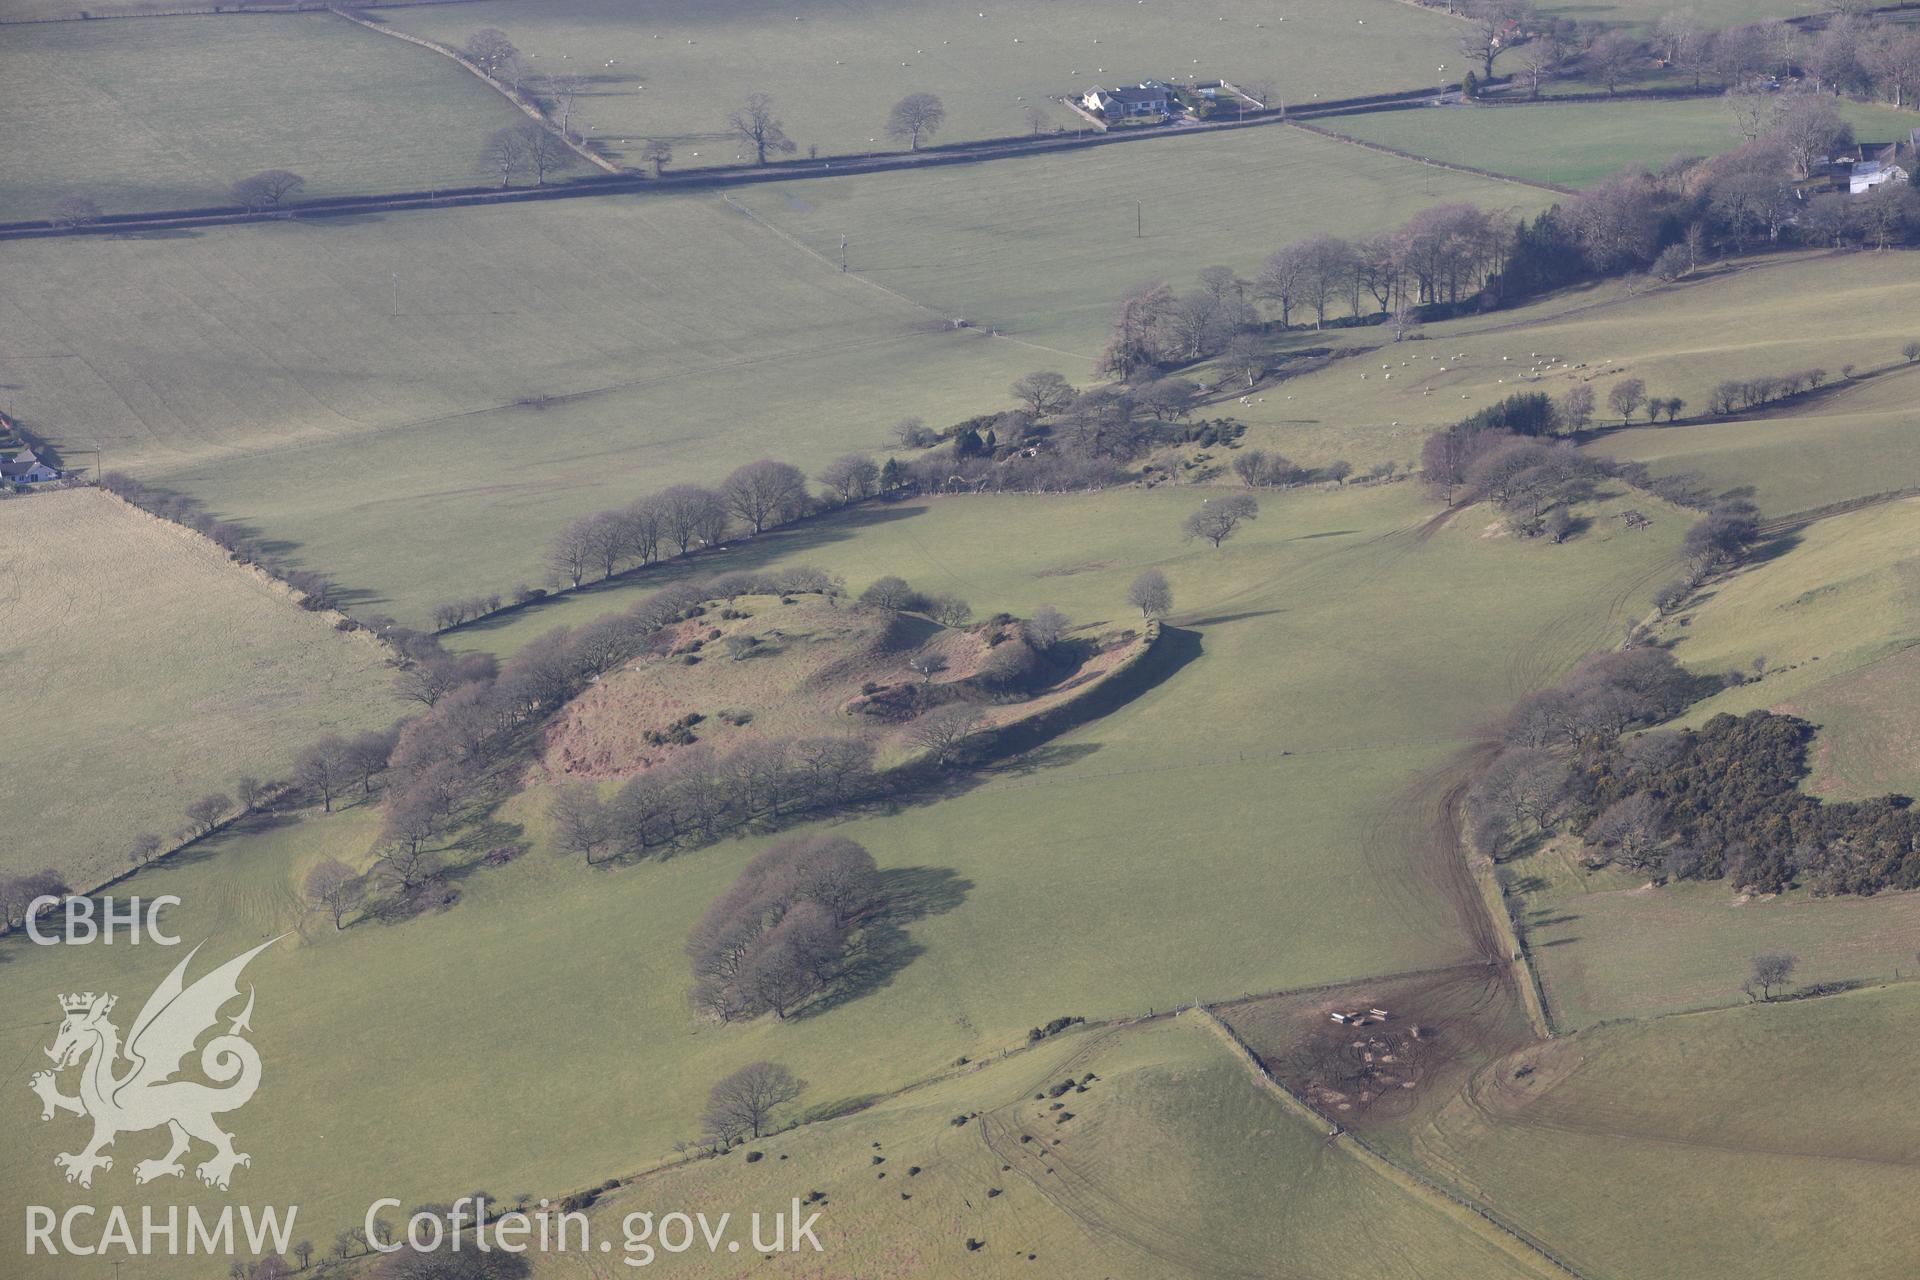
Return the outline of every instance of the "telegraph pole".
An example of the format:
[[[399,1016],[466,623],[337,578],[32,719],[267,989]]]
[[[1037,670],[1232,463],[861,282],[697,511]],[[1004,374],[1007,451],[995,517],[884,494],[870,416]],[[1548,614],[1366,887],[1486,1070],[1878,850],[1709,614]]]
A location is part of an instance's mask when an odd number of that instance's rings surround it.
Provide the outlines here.
[[[1143,234],[1143,213],[1141,200],[1136,199],[1136,238],[1142,238]]]
[[[847,235],[843,234],[840,239],[840,245],[842,261],[841,264],[841,271],[845,274],[848,270],[848,239]]]

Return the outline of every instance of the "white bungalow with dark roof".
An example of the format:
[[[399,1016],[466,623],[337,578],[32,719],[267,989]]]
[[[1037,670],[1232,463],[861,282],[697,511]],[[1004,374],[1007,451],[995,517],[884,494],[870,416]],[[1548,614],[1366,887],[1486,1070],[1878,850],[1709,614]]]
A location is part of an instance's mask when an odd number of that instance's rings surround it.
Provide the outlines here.
[[[29,450],[8,461],[0,462],[0,481],[12,483],[36,483],[59,479],[63,473],[41,461]]]
[[[1082,104],[1089,110],[1103,113],[1110,118],[1140,116],[1163,116],[1170,113],[1173,97],[1170,87],[1159,81],[1147,80],[1136,86],[1121,87],[1109,90],[1096,85],[1083,95]]]

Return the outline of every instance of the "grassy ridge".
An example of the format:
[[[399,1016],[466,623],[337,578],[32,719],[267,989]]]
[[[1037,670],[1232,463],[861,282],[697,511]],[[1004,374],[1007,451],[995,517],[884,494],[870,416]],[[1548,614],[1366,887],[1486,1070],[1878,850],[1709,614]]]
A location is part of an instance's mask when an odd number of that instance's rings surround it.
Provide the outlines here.
[[[775,1203],[822,1189],[821,1255],[774,1261],[688,1254],[683,1260],[698,1275],[807,1274],[912,1275],[967,1269],[969,1274],[1098,1277],[1266,1277],[1278,1256],[1302,1274],[1331,1277],[1446,1273],[1489,1277],[1536,1275],[1372,1172],[1268,1095],[1220,1043],[1187,1018],[1110,1030],[1087,1031],[827,1125],[747,1145],[767,1158],[748,1166],[740,1153],[650,1178],[605,1200],[593,1213],[597,1231],[616,1231],[626,1213],[672,1205],[742,1206]],[[1063,1124],[1035,1092],[1090,1071],[1095,1077],[1084,1091],[1062,1095],[1073,1118]],[[579,1258],[550,1258],[535,1274],[570,1277],[594,1274]],[[974,1112],[983,1113],[962,1127],[950,1120]]]
[[[1740,1009],[1606,1028],[1524,1052],[1481,1074],[1470,1091],[1439,1116],[1418,1146],[1422,1158],[1547,1238],[1588,1274],[1648,1277],[1782,1277],[1825,1274],[1876,1280],[1910,1271],[1910,1234],[1901,1207],[1920,1189],[1911,1160],[1913,1060],[1891,1049],[1909,1037],[1920,988],[1906,985],[1824,1000]],[[1860,1088],[1808,1087],[1845,1078]],[[1535,1067],[1524,1079],[1511,1074],[1521,1061]]]
[[[300,924],[306,936],[261,961],[260,1050],[276,1074],[242,1132],[256,1158],[248,1194],[300,1193],[317,1222],[353,1214],[376,1181],[412,1203],[483,1185],[565,1189],[632,1170],[687,1134],[707,1084],[745,1061],[772,1055],[816,1082],[821,1100],[859,1096],[1021,1040],[1027,1028],[1065,1012],[1100,1015],[1460,961],[1471,956],[1448,867],[1430,859],[1440,793],[1461,744],[1514,696],[1615,635],[1663,572],[1679,522],[1633,538],[1601,519],[1590,536],[1556,549],[1486,537],[1469,521],[1422,541],[1413,531],[1434,509],[1408,485],[1273,497],[1260,519],[1221,551],[1179,542],[1175,526],[1201,494],[1164,489],[1072,497],[956,499],[905,506],[891,522],[796,552],[862,583],[887,570],[1020,615],[1051,601],[1082,622],[1122,617],[1124,585],[1146,564],[1162,567],[1179,597],[1168,656],[1186,661],[1118,712],[1053,742],[1037,758],[938,803],[837,824],[926,901],[926,914],[904,927],[911,960],[877,990],[821,1017],[715,1030],[687,1012],[681,939],[763,839],[738,840],[659,864],[591,873],[546,851],[536,796],[508,808],[500,821],[523,824],[536,847],[508,867],[463,877],[455,909],[401,926],[357,925],[341,936],[297,908],[296,885],[323,852],[361,860],[375,833],[363,810],[210,842],[205,857],[140,879],[130,891],[181,895],[178,930],[222,950]],[[1,1055],[44,1044],[53,988],[143,990],[169,956],[102,949],[59,958],[15,946],[0,1003]],[[39,1187],[65,1135],[36,1125],[0,1177]],[[430,1072],[356,1070],[368,1043],[389,1063],[434,1063]],[[478,1127],[462,1119],[478,1098],[494,1119]]]
[[[1771,417],[1608,432],[1587,447],[1610,455],[1647,460],[1659,474],[1695,470],[1714,488],[1750,487],[1763,512],[1783,514],[1920,482],[1920,459],[1900,409],[1917,373],[1903,365],[1900,349],[1919,332],[1909,305],[1920,298],[1920,263],[1904,254],[1788,254],[1714,270],[1680,284],[1634,293],[1615,280],[1575,289],[1515,309],[1424,326],[1424,341],[1392,344],[1384,328],[1328,332],[1323,340],[1344,345],[1384,344],[1378,349],[1255,393],[1253,405],[1231,409],[1250,424],[1249,442],[1313,465],[1342,456],[1361,466],[1384,458],[1414,465],[1426,433],[1517,391],[1559,395],[1583,382],[1594,390],[1604,426],[1606,393],[1618,380],[1642,378],[1650,395],[1684,397],[1688,414],[1702,414],[1718,382],[1823,366],[1835,383],[1845,363],[1870,371],[1892,364],[1902,367],[1852,388],[1840,386]],[[1557,355],[1563,364],[1534,376],[1535,356]],[[1776,321],[1789,312],[1805,321],[1786,327]]]

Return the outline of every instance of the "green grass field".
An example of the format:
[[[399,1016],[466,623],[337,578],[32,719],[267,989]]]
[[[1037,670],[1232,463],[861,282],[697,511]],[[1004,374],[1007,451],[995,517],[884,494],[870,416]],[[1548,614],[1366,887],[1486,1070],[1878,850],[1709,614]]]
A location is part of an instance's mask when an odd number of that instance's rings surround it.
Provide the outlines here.
[[[1595,452],[1647,461],[1656,474],[1695,473],[1711,486],[1722,490],[1752,486],[1763,510],[1775,514],[1811,510],[1834,502],[1920,485],[1920,433],[1915,433],[1908,404],[1920,381],[1920,370],[1903,364],[1851,386],[1841,385],[1802,404],[1760,419],[1699,422],[1679,428],[1643,427],[1608,434],[1589,445]]]
[[[1221,263],[1252,276],[1266,255],[1290,240],[1325,231],[1354,236],[1392,229],[1429,203],[1460,201],[1533,213],[1552,197],[1534,188],[1440,171],[1293,130],[1267,128],[1223,137],[1177,139],[1104,148],[1066,158],[742,189],[734,198],[823,256],[837,259],[839,236],[849,235],[852,267],[877,282],[950,313],[1028,340],[1064,348],[1082,358],[1062,370],[1079,377],[1101,350],[1114,303],[1123,291],[1146,280],[1165,279],[1178,291],[1191,290],[1197,271]],[[1136,238],[1134,199],[1140,199],[1144,234]],[[1126,194],[1090,202],[1087,192]],[[1195,199],[1216,187],[1221,199]]]
[[[0,47],[0,75],[10,87],[0,102],[0,131],[10,138],[8,161],[0,178],[0,218],[45,218],[65,195],[86,195],[108,213],[227,204],[233,181],[266,168],[290,168],[307,178],[306,197],[475,185],[477,156],[488,133],[523,118],[486,85],[426,50],[374,34],[328,13],[286,15],[226,15],[8,27]]]
[[[1342,133],[1446,162],[1463,164],[1538,181],[1581,187],[1631,165],[1655,169],[1676,155],[1709,155],[1732,149],[1743,141],[1726,106],[1716,98],[1670,101],[1627,101],[1609,104],[1573,103],[1522,107],[1446,108],[1384,112],[1341,117],[1326,124]],[[1920,114],[1840,99],[1836,104],[1862,141],[1897,141],[1920,122]]]
[[[1713,715],[1767,708],[1803,716],[1818,725],[1806,787],[1835,800],[1920,790],[1912,738],[1915,697],[1917,563],[1920,547],[1915,501],[1909,499],[1821,520],[1791,533],[1793,546],[1715,583],[1658,628],[1681,663],[1706,674],[1736,669],[1751,677],[1756,659],[1764,659],[1764,676],[1724,690],[1689,709],[1679,723],[1697,725]],[[1775,896],[1736,895],[1725,882],[1647,887],[1643,877],[1610,870],[1587,871],[1557,843],[1508,864],[1523,887],[1535,959],[1557,1019],[1565,1026],[1738,1002],[1751,955],[1782,946],[1802,958],[1798,981],[1877,981],[1914,970],[1920,950],[1920,896],[1905,893],[1821,899],[1801,890]]]
[[[204,541],[96,492],[81,490],[0,502],[0,542],[15,551],[0,576],[0,736],[22,748],[9,753],[0,824],[10,834],[0,855],[0,874],[56,865],[76,884],[90,884],[126,870],[131,838],[145,830],[166,838],[185,823],[184,806],[210,791],[228,791],[243,771],[266,779],[287,768],[295,751],[321,732],[374,728],[399,715],[383,653],[365,637],[337,633],[322,616],[301,612],[281,587],[234,565]]]
[[[1610,26],[1630,26],[1649,32],[1661,18],[1677,10],[1663,0],[1587,0],[1577,3],[1567,3],[1562,0],[1548,0],[1536,7],[1544,14]],[[1680,10],[1698,18],[1703,25],[1715,29],[1799,15],[1810,11],[1796,0],[1696,0]]]
[[[1228,399],[1223,407],[1250,424],[1249,442],[1315,466],[1341,456],[1361,466],[1384,459],[1413,465],[1427,433],[1515,392],[1543,392],[1557,397],[1583,381],[1593,388],[1604,416],[1607,391],[1621,379],[1641,377],[1650,395],[1681,395],[1690,414],[1702,413],[1717,382],[1820,366],[1836,381],[1845,363],[1869,372],[1893,364],[1902,368],[1831,392],[1775,417],[1608,432],[1586,447],[1611,455],[1646,460],[1657,473],[1694,471],[1715,488],[1751,487],[1763,512],[1783,514],[1920,483],[1920,459],[1902,407],[1916,376],[1903,365],[1900,348],[1920,330],[1911,320],[1909,299],[1920,299],[1920,265],[1904,254],[1788,255],[1633,294],[1616,281],[1575,289],[1508,311],[1428,325],[1423,340],[1392,344],[1385,329],[1335,330],[1325,340],[1345,345],[1384,344],[1378,349],[1257,391],[1250,407]],[[1529,372],[1549,354],[1562,362],[1550,371]],[[1776,323],[1789,310],[1797,319],[1791,327]]]
[[[1888,1280],[1911,1272],[1911,1231],[1902,1208],[1920,1188],[1911,1153],[1917,1136],[1911,1106],[1916,1062],[1904,1049],[1920,1007],[1920,986],[1904,985],[1821,1000],[1735,1009],[1599,1029],[1522,1052],[1486,1072],[1432,1126],[1419,1145],[1422,1162],[1546,1238],[1583,1274],[1598,1276],[1780,1278],[1826,1275]],[[1535,1070],[1519,1080],[1511,1073],[1522,1062]]]
[[[1472,955],[1457,904],[1464,896],[1435,832],[1462,747],[1510,699],[1616,635],[1663,573],[1679,523],[1638,538],[1601,519],[1592,534],[1558,549],[1483,537],[1477,521],[1459,521],[1423,541],[1414,531],[1434,510],[1410,484],[1269,498],[1262,518],[1220,552],[1179,542],[1175,526],[1203,494],[1164,489],[1069,497],[954,499],[903,506],[884,524],[795,551],[861,584],[887,570],[1019,615],[1052,601],[1080,622],[1122,617],[1124,584],[1145,564],[1164,568],[1178,596],[1167,678],[1110,716],[1061,738],[1027,766],[997,772],[931,811],[917,805],[836,826],[936,900],[906,931],[918,955],[885,986],[822,1017],[715,1030],[688,1013],[682,940],[692,921],[763,841],[739,840],[663,863],[592,874],[545,851],[534,796],[513,804],[500,820],[525,824],[537,847],[510,866],[462,877],[457,907],[401,926],[355,925],[342,936],[298,909],[294,887],[323,851],[361,860],[375,833],[363,810],[210,841],[204,858],[141,877],[129,891],[181,895],[178,930],[225,950],[299,924],[306,934],[259,963],[261,1051],[282,1091],[245,1135],[257,1157],[249,1194],[300,1194],[318,1217],[337,1216],[379,1180],[412,1203],[479,1183],[561,1190],[643,1166],[689,1132],[706,1085],[743,1062],[773,1055],[817,1083],[821,1102],[889,1089],[952,1061],[1019,1043],[1027,1028],[1066,1012],[1097,1016],[1460,961]],[[59,962],[19,947],[0,998],[0,1053],[24,1054],[46,1035],[52,985],[138,990],[169,957],[101,952]],[[58,1137],[37,1129],[0,1178],[40,1186]],[[448,1107],[497,1097],[500,1123],[460,1124]],[[389,1063],[434,1062],[431,1073],[355,1071],[369,1044]]]
[[[1920,500],[1908,499],[1818,521],[1791,534],[1794,545],[1781,556],[1707,588],[1698,600],[1661,628],[1673,638],[1675,655],[1696,670],[1753,672],[1755,660],[1763,662],[1763,678],[1728,689],[1689,710],[1686,722],[1695,724],[1714,714],[1767,707],[1803,716],[1822,727],[1814,750],[1809,790],[1837,798],[1920,791],[1920,769],[1910,732],[1917,690],[1908,680],[1920,634]]]
[[[676,168],[735,162],[741,145],[726,133],[728,116],[751,91],[770,93],[800,154],[904,149],[883,131],[891,105],[911,92],[939,95],[948,114],[938,142],[1027,134],[1029,106],[1045,112],[1046,127],[1078,128],[1081,118],[1047,99],[1150,77],[1173,80],[1226,78],[1246,86],[1269,85],[1291,103],[1437,84],[1454,52],[1455,24],[1442,16],[1383,0],[1217,0],[1201,17],[1182,8],[1102,0],[1058,0],[1040,7],[984,0],[866,0],[806,7],[761,0],[657,0],[640,8],[615,0],[492,0],[486,3],[394,10],[381,15],[392,25],[458,46],[484,26],[501,28],[522,49],[535,76],[568,71],[589,78],[578,112],[598,146],[622,163],[637,166],[643,138],[672,138]]]
[[[441,599],[539,578],[541,547],[565,519],[682,480],[715,481],[739,461],[770,453],[811,469],[847,448],[885,450],[888,425],[911,413],[938,425],[1010,404],[1006,384],[1036,367],[1086,379],[1114,298],[1152,271],[1186,272],[1223,259],[1251,272],[1272,243],[1320,229],[1391,226],[1425,202],[1416,166],[1285,130],[1131,145],[1055,160],[1050,171],[1020,161],[877,182],[829,180],[742,192],[759,223],[711,195],[587,200],[302,225],[221,228],[180,238],[21,242],[0,249],[12,287],[0,308],[0,364],[15,413],[70,451],[104,444],[106,463],[185,490],[293,545],[296,558],[371,593],[354,607],[418,621]],[[1154,232],[1145,240],[1089,238],[1076,224],[1079,185],[1108,183],[1140,170]],[[1188,191],[1222,168],[1249,171],[1248,191],[1285,220],[1255,239],[1236,210],[1178,221]],[[1519,188],[1462,177],[1436,182],[1436,196],[1503,202]],[[853,274],[837,270],[840,230],[854,233]],[[1340,165],[1330,184],[1303,186],[1305,168]]]
[[[1448,1275],[1496,1277],[1546,1275],[1495,1246],[1479,1231],[1376,1174],[1342,1147],[1327,1148],[1319,1128],[1267,1092],[1225,1044],[1189,1016],[1178,1020],[1074,1033],[1038,1049],[884,1103],[853,1117],[747,1145],[766,1157],[748,1166],[740,1153],[651,1176],[605,1199],[593,1212],[596,1233],[619,1233],[626,1214],[672,1205],[741,1206],[781,1204],[821,1189],[821,1254],[776,1259],[688,1254],[676,1259],[699,1275],[827,1274],[881,1277],[965,1272],[991,1276],[1156,1277],[1266,1277],[1280,1258],[1293,1274],[1333,1277]],[[1090,1071],[1087,1091],[1063,1095],[1074,1118],[1062,1124],[1035,1092]],[[591,1278],[594,1262],[554,1257],[536,1275]],[[980,1116],[960,1127],[951,1118],[975,1112]]]

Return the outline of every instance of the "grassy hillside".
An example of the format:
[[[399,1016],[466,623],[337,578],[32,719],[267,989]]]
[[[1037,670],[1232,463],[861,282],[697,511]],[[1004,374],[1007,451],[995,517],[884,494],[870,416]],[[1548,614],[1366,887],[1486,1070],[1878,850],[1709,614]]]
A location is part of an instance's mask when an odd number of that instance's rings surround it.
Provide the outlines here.
[[[1920,367],[1898,364],[1852,385],[1836,385],[1798,404],[1778,408],[1765,418],[1717,420],[1680,427],[1639,427],[1606,435],[1589,446],[1597,452],[1647,461],[1658,475],[1692,471],[1716,489],[1752,486],[1756,501],[1772,515],[1808,510],[1857,497],[1920,485],[1920,434],[1913,430],[1909,403],[1920,382]]]
[[[1680,723],[1699,724],[1714,715],[1768,708],[1805,717],[1818,726],[1806,787],[1825,798],[1854,798],[1920,790],[1912,734],[1916,703],[1916,558],[1920,553],[1914,501],[1908,499],[1821,520],[1791,533],[1777,553],[1706,587],[1692,603],[1658,626],[1682,663],[1705,674],[1737,670],[1747,679],[1690,708]],[[1685,883],[1653,888],[1640,875],[1586,869],[1558,842],[1508,864],[1521,887],[1537,965],[1557,1018],[1564,1025],[1739,1002],[1751,955],[1784,947],[1802,959],[1796,982],[1877,981],[1912,969],[1920,947],[1920,894],[1819,899],[1800,889],[1780,896],[1735,894],[1726,883]]]
[[[1463,961],[1474,956],[1444,805],[1474,730],[1518,694],[1614,636],[1665,572],[1678,521],[1630,538],[1612,521],[1559,549],[1489,537],[1470,519],[1418,537],[1433,508],[1408,485],[1270,497],[1259,520],[1220,551],[1178,541],[1177,523],[1203,494],[1165,489],[1067,497],[953,499],[900,506],[891,521],[795,551],[861,585],[883,571],[1022,615],[1050,601],[1081,623],[1125,617],[1124,586],[1146,564],[1162,567],[1177,593],[1161,681],[1112,714],[938,802],[838,822],[918,905],[903,926],[906,963],[877,989],[820,1017],[714,1029],[688,1012],[683,938],[699,914],[765,841],[756,836],[643,866],[591,871],[548,852],[536,795],[498,815],[534,847],[508,866],[459,876],[457,907],[400,926],[354,925],[340,936],[297,907],[295,886],[323,850],[363,862],[375,832],[363,810],[210,842],[204,858],[141,878],[132,891],[180,894],[180,928],[221,950],[299,924],[306,932],[261,970],[260,1047],[281,1093],[244,1132],[257,1157],[248,1194],[300,1193],[318,1218],[352,1211],[376,1179],[412,1203],[487,1184],[559,1191],[634,1169],[687,1135],[710,1081],[751,1059],[775,1056],[815,1082],[822,1102],[889,1089],[965,1055],[989,1055],[1060,1013],[1096,1016]],[[155,980],[166,955],[93,954],[60,962],[18,946],[0,1002],[1,1053],[23,1054],[45,1036],[46,990],[61,985],[134,991]],[[38,1186],[59,1136],[38,1129],[0,1178]],[[430,1074],[354,1070],[368,1042],[393,1063],[434,1062]],[[474,1098],[502,1100],[497,1126],[459,1120]],[[502,824],[456,858],[517,838]],[[543,1099],[533,1111],[504,1105],[532,1089]]]
[[[1454,53],[1455,24],[1443,16],[1383,0],[1220,0],[1201,15],[1180,8],[1097,0],[1061,0],[1041,6],[970,0],[862,0],[799,7],[762,0],[657,0],[640,8],[615,0],[491,0],[451,9],[424,7],[383,14],[393,25],[458,45],[484,26],[502,28],[524,52],[536,74],[562,69],[589,77],[579,113],[604,151],[636,167],[643,138],[672,138],[677,168],[733,162],[741,145],[726,133],[728,116],[750,92],[769,92],[802,154],[904,149],[885,135],[888,110],[907,93],[930,92],[940,96],[949,115],[940,142],[1029,133],[1028,107],[1042,109],[1045,127],[1079,127],[1080,118],[1045,99],[1151,77],[1268,83],[1291,103],[1436,84]]]
[[[1326,123],[1341,133],[1451,163],[1459,163],[1535,180],[1581,187],[1630,165],[1655,169],[1677,155],[1713,155],[1744,142],[1727,107],[1717,97],[1671,101],[1626,101],[1615,103],[1574,103],[1519,107],[1449,108],[1383,112],[1342,117]],[[1920,122],[1920,114],[1840,99],[1836,104],[1861,141],[1898,141]]]
[[[1250,407],[1227,402],[1251,427],[1249,442],[1313,465],[1342,456],[1361,466],[1384,458],[1414,464],[1426,433],[1512,393],[1540,391],[1557,397],[1576,384],[1592,386],[1605,424],[1606,393],[1620,379],[1642,378],[1650,395],[1683,397],[1689,414],[1703,413],[1718,382],[1823,366],[1834,383],[1849,362],[1864,372],[1900,365],[1851,389],[1844,384],[1763,418],[1609,432],[1587,446],[1599,452],[1649,461],[1657,472],[1695,471],[1716,488],[1751,487],[1762,510],[1778,515],[1920,482],[1920,462],[1899,406],[1920,373],[1905,366],[1900,349],[1919,332],[1907,304],[1920,298],[1920,264],[1907,254],[1794,254],[1711,271],[1676,285],[1632,293],[1616,280],[1574,289],[1517,309],[1427,325],[1422,340],[1393,344],[1384,328],[1329,332],[1327,343],[1384,346],[1255,393]],[[1785,327],[1775,321],[1788,310],[1806,321]]]
[[[1821,726],[1807,786],[1820,795],[1854,798],[1890,791],[1920,792],[1920,771],[1910,731],[1920,690],[1908,679],[1920,633],[1920,500],[1908,499],[1822,520],[1790,534],[1793,545],[1781,555],[1712,587],[1668,625],[1680,660],[1700,670],[1742,669],[1751,677],[1758,660],[1763,676],[1724,691],[1688,712],[1692,724],[1720,711],[1741,712],[1763,706],[1803,716]]]
[[[1227,261],[1251,272],[1272,243],[1314,230],[1392,225],[1424,202],[1415,166],[1282,130],[1113,148],[1037,168],[1022,161],[953,174],[899,175],[897,187],[823,181],[742,194],[764,226],[712,196],[581,200],[339,223],[221,228],[183,239],[14,243],[0,248],[12,287],[0,308],[0,364],[15,411],[38,432],[73,450],[104,442],[108,464],[193,492],[222,514],[255,524],[302,559],[370,592],[356,607],[419,621],[438,600],[538,578],[542,544],[565,519],[682,480],[715,481],[736,463],[769,453],[812,468],[847,448],[885,449],[888,425],[911,413],[938,425],[1008,404],[1006,384],[1038,366],[1087,377],[1112,300],[1147,273]],[[1073,224],[1077,189],[1146,162],[1151,239],[1091,238]],[[1201,221],[1178,214],[1190,190],[1224,168],[1254,172],[1281,219],[1255,237],[1243,209],[1223,209]],[[1447,195],[1505,202],[1517,188],[1460,177],[1435,189]],[[839,230],[854,233],[854,274],[838,271]],[[1327,183],[1301,187],[1301,166],[1342,165]],[[991,237],[982,228],[996,218],[1014,229]]]
[[[481,82],[426,50],[364,30],[328,13],[191,17],[14,26],[0,43],[0,75],[10,87],[0,102],[0,131],[11,138],[6,172],[0,179],[0,218],[44,218],[64,195],[84,195],[109,212],[228,204],[230,183],[265,168],[290,168],[307,178],[306,197],[475,184],[480,146],[491,131],[525,118]]]
[[[1089,1030],[825,1125],[746,1145],[765,1158],[747,1165],[744,1152],[649,1177],[604,1199],[592,1215],[597,1232],[617,1232],[626,1213],[667,1205],[768,1206],[821,1190],[821,1254],[776,1259],[695,1253],[676,1259],[698,1275],[941,1274],[1100,1277],[1264,1277],[1280,1273],[1324,1277],[1467,1275],[1491,1277],[1545,1275],[1489,1241],[1487,1234],[1403,1190],[1324,1139],[1320,1129],[1266,1092],[1221,1040],[1187,1017],[1111,1030]],[[556,1256],[536,1275],[593,1276],[594,1263]],[[1034,1094],[1092,1073],[1083,1091],[1068,1091],[1060,1112]]]
[[[1114,304],[1123,291],[1148,279],[1163,279],[1185,292],[1201,268],[1222,263],[1253,276],[1266,255],[1289,240],[1325,231],[1354,236],[1392,229],[1429,203],[1459,200],[1531,214],[1553,198],[1538,189],[1441,171],[1289,129],[1267,128],[1223,137],[1187,138],[1098,149],[1066,159],[1020,160],[978,169],[950,169],[741,190],[734,199],[817,252],[837,261],[839,236],[848,235],[853,269],[916,299],[1020,338],[1064,348],[1091,362],[1102,347]],[[1140,200],[1144,234],[1136,236],[1135,199]]]
[[[1479,1076],[1472,1089],[1438,1118],[1419,1146],[1422,1159],[1549,1240],[1583,1273],[1600,1276],[1749,1278],[1842,1275],[1868,1280],[1908,1274],[1911,1238],[1901,1209],[1920,1188],[1912,1161],[1914,1061],[1890,1048],[1907,1040],[1920,1006],[1920,987],[1902,986],[1816,1001],[1758,1006],[1600,1029],[1517,1054]]]
[[[209,791],[228,791],[242,771],[265,777],[286,769],[296,749],[323,732],[372,728],[398,715],[382,653],[364,637],[336,633],[324,618],[298,610],[282,589],[243,570],[201,540],[94,491],[72,491],[0,503],[0,542],[13,549],[0,582],[0,735],[23,748],[9,753],[0,828],[13,833],[0,854],[0,874],[55,865],[80,884],[125,871],[129,842],[141,830],[167,836],[185,823],[183,807]]]

